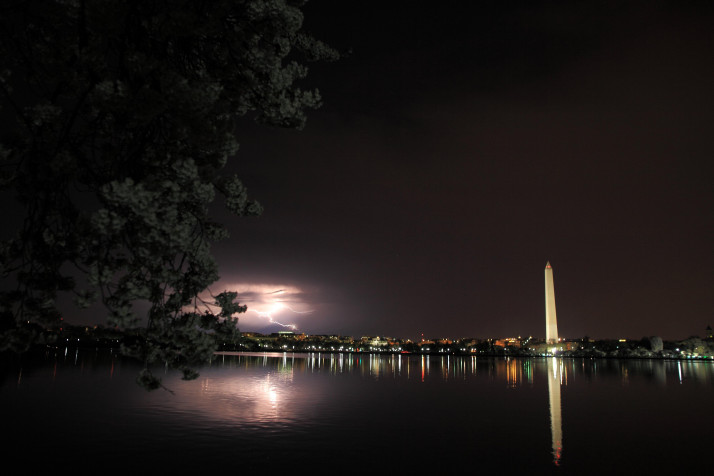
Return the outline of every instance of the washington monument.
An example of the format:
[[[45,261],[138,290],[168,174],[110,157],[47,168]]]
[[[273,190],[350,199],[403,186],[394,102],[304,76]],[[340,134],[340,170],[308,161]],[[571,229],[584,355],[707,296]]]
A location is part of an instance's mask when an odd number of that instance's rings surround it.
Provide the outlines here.
[[[548,260],[545,269],[545,299],[546,321],[546,342],[549,344],[558,342],[558,336],[556,314],[553,277],[553,270]]]

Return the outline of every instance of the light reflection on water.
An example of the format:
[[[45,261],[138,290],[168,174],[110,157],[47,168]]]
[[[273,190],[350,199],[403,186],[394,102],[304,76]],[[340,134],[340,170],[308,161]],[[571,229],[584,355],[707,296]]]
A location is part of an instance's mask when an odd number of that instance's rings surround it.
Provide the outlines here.
[[[218,353],[209,367],[216,368],[256,367],[271,368],[291,375],[295,372],[317,372],[335,374],[358,372],[361,376],[376,379],[389,378],[393,379],[404,378],[424,381],[435,377],[432,373],[432,366],[438,372],[437,377],[445,381],[477,376],[482,377],[486,376],[493,381],[502,381],[508,386],[514,388],[533,384],[534,368],[554,360],[550,358],[498,358],[448,355],[440,356],[393,354],[293,353],[226,353]],[[642,359],[623,360],[613,359],[556,359],[563,374],[563,385],[567,385],[568,376],[577,374],[579,378],[590,379],[618,375],[623,385],[627,384],[631,377],[648,379],[663,385],[690,380],[705,384],[713,383],[712,363],[707,361]]]
[[[548,378],[548,388],[552,445],[553,463],[559,467],[563,454],[562,412],[561,399],[561,385],[568,382],[564,380],[565,375],[563,361],[554,357],[547,358]]]
[[[259,469],[267,461],[287,469],[295,458],[315,464],[325,459],[335,463],[371,458],[376,465],[396,460],[411,461],[418,468],[440,469],[435,459],[423,459],[430,453],[457,464],[473,460],[478,468],[500,468],[505,460],[511,467],[537,471],[558,470],[559,474],[596,474],[614,465],[639,471],[669,468],[664,458],[669,447],[677,456],[671,467],[696,467],[695,459],[685,457],[710,448],[712,437],[689,441],[675,436],[690,428],[712,423],[711,413],[705,411],[714,396],[714,364],[696,361],[484,358],[453,356],[305,353],[219,354],[195,381],[183,382],[177,372],[164,371],[163,384],[172,391],[145,392],[132,382],[139,367],[116,356],[70,350],[18,368],[5,367],[0,392],[2,407],[14,409],[4,425],[9,433],[19,435],[18,441],[35,440],[48,452],[64,449],[51,435],[65,434],[72,439],[92,437],[83,445],[106,457],[107,448],[119,447],[129,454],[200,453],[221,470],[239,457],[245,467]],[[46,430],[41,435],[30,429],[40,426]],[[185,469],[187,462],[176,463],[177,469]],[[600,455],[608,450],[608,464]],[[366,444],[379,451],[366,451]]]

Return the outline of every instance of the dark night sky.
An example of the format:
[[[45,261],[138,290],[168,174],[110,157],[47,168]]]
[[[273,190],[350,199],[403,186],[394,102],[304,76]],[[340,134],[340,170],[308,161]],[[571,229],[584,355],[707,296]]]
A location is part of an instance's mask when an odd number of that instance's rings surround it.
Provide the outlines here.
[[[306,8],[306,28],[324,41],[353,54],[337,63],[315,65],[305,85],[321,89],[325,107],[311,113],[305,130],[293,131],[246,125],[240,132],[241,150],[230,165],[265,208],[264,216],[230,221],[231,238],[215,246],[222,279],[211,290],[238,288],[251,311],[241,317],[241,330],[265,330],[270,318],[255,311],[272,311],[273,320],[297,325],[298,330],[309,334],[382,335],[406,338],[544,336],[544,269],[547,259],[553,265],[559,330],[562,337],[633,338],[656,334],[671,340],[702,334],[706,325],[714,325],[713,129],[714,123],[714,9],[701,7],[708,2],[523,1],[443,2],[372,2],[312,0]],[[283,298],[299,314],[269,304]]]
[[[407,337],[491,337],[521,335],[544,336],[544,266],[548,259],[553,264],[560,335],[639,338],[650,334],[675,339],[699,334],[714,321],[713,183],[714,57],[713,11],[688,2],[487,2],[454,2],[418,6],[416,2],[339,2],[311,0],[306,10],[306,28],[322,39],[353,54],[337,63],[315,66],[308,82],[322,91],[325,107],[312,113],[303,132],[247,127],[241,133],[241,150],[231,167],[241,174],[253,197],[266,206],[263,217],[231,222],[232,237],[216,247],[222,279],[215,288],[255,285],[244,301],[254,310],[271,309],[266,302],[283,295],[295,310],[313,312],[297,315],[284,308],[272,314],[275,321],[296,324],[300,332]],[[241,330],[260,330],[269,320],[254,311],[241,318]],[[293,294],[257,296],[279,289],[290,289]]]

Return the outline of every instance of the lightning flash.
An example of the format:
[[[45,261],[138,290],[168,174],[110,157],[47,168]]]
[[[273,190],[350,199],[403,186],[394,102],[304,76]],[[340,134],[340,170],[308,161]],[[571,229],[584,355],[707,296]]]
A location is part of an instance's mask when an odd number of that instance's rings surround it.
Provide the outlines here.
[[[248,311],[257,314],[259,317],[267,319],[269,322],[289,329],[296,330],[298,325],[294,324],[287,324],[276,320],[275,315],[285,310],[295,314],[309,314],[315,311],[312,310],[300,311],[293,308],[279,300],[277,300],[270,303],[266,303],[268,307],[264,310],[259,309],[255,309],[249,306]],[[285,290],[281,289],[276,291],[264,293],[265,296],[279,295],[285,293]]]

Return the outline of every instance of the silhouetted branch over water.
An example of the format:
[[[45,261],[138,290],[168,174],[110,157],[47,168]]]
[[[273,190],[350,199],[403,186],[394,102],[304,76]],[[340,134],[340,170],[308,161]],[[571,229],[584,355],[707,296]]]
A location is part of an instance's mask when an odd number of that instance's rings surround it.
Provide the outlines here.
[[[17,2],[3,7],[0,17],[0,89],[3,123],[0,139],[0,188],[16,198],[16,208],[7,222],[15,226],[11,237],[0,244],[0,264],[5,285],[0,293],[0,348],[21,351],[51,343],[62,324],[58,296],[69,293],[80,308],[99,301],[108,311],[108,326],[143,335],[122,350],[147,362],[163,361],[184,370],[187,379],[195,376],[194,368],[214,352],[215,334],[236,332],[233,314],[246,311],[225,293],[214,295],[207,288],[218,279],[217,266],[210,251],[210,244],[227,237],[227,230],[209,215],[209,206],[219,194],[235,216],[258,216],[263,208],[249,197],[239,177],[226,173],[225,166],[238,150],[237,134],[245,117],[265,124],[298,129],[304,127],[307,110],[320,106],[319,91],[302,89],[299,84],[307,75],[306,61],[337,59],[339,53],[302,31],[302,1],[226,0],[203,2],[101,0],[88,2]],[[149,308],[146,314],[137,310],[139,304]],[[198,298],[210,294],[208,303]]]

